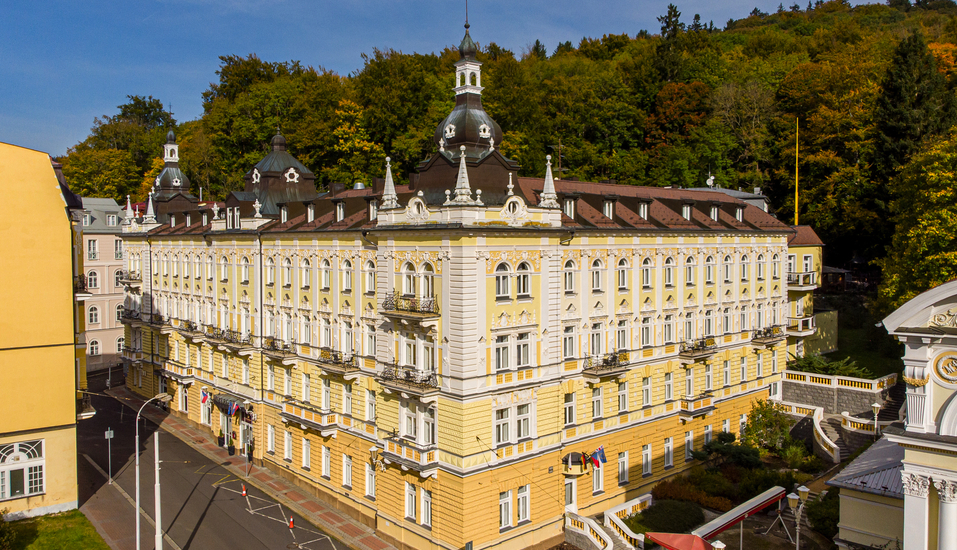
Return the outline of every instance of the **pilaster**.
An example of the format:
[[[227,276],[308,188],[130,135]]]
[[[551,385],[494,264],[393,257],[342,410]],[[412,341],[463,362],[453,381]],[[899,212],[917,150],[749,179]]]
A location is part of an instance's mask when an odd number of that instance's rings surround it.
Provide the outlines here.
[[[904,547],[908,550],[928,550],[928,533],[929,507],[928,496],[930,484],[930,479],[926,476],[911,472],[901,471],[904,494],[904,525],[906,526],[904,534]]]

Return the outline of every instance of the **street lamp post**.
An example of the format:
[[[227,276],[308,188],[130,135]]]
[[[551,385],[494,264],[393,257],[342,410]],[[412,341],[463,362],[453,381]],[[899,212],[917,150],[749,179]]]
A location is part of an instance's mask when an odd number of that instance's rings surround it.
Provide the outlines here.
[[[879,431],[878,418],[878,414],[882,406],[880,403],[875,402],[871,405],[873,412],[874,416],[875,428],[875,439],[877,439]]]
[[[136,512],[135,529],[136,550],[141,550],[141,538],[140,527],[141,523],[140,504],[140,452],[139,421],[141,412],[146,405],[155,400],[165,404],[172,400],[172,396],[166,393],[160,393],[145,402],[138,411],[135,420],[135,472]],[[155,524],[156,528],[155,541],[155,550],[162,550],[162,536],[160,504],[159,463],[158,429],[154,439],[155,461]]]
[[[796,525],[796,531],[795,546],[796,550],[800,550],[800,528],[801,520],[805,505],[807,501],[810,490],[806,487],[802,485],[797,490],[799,494],[791,493],[787,495],[788,503],[790,508],[795,515]]]

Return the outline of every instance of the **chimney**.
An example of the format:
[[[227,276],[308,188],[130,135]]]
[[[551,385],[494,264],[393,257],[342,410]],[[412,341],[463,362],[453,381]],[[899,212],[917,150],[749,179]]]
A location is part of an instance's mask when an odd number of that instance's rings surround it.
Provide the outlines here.
[[[755,187],[754,190],[754,194],[757,195],[761,195],[762,193],[762,188],[760,187]]]

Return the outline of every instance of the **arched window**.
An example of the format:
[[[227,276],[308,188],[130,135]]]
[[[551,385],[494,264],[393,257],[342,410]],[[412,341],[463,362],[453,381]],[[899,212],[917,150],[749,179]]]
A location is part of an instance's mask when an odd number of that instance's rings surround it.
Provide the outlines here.
[[[93,289],[98,288],[98,275],[96,271],[92,270],[87,273],[87,285],[88,289]]]
[[[772,258],[772,275],[773,279],[780,279],[780,272],[779,255],[775,254]]]
[[[693,256],[689,256],[686,260],[686,264],[685,283],[688,286],[694,286],[695,282],[695,278],[694,274],[695,268],[695,260]]]
[[[273,285],[275,281],[275,260],[272,258],[267,258],[266,263],[266,272],[265,277],[267,285]]]
[[[732,332],[732,321],[731,312],[730,308],[725,308],[723,311],[723,333],[727,334]]]
[[[163,258],[162,273],[163,276],[167,276],[169,272],[169,256],[164,254]]]
[[[121,353],[123,352],[123,348],[125,347],[125,336],[121,336],[117,338],[116,343],[116,353],[120,354]]]
[[[117,304],[115,308],[115,319],[117,323],[121,323],[122,317],[124,310],[124,305],[122,304]]]
[[[765,280],[765,258],[763,254],[757,257],[757,280]]]
[[[206,262],[206,278],[211,281],[214,277],[213,257],[208,254]]]
[[[321,272],[322,283],[321,285],[323,289],[329,289],[331,286],[331,274],[332,276],[331,264],[328,259],[324,259],[321,263]]]
[[[617,276],[618,290],[627,290],[627,278],[628,262],[624,259],[620,259],[618,263]]]
[[[731,283],[731,274],[732,264],[731,255],[725,256],[723,261],[724,273],[724,283]]]
[[[174,255],[172,259],[172,276],[174,277],[178,277],[179,275],[179,257],[178,255]]]
[[[305,289],[310,288],[311,278],[311,264],[308,259],[304,258],[301,262],[300,267],[301,268],[300,273],[300,286]]]
[[[292,280],[292,264],[291,259],[285,258],[283,261],[282,275],[283,279],[282,284],[287,287],[291,286]]]
[[[434,294],[434,269],[432,265],[428,263],[422,265],[420,280],[421,278],[420,291],[420,296],[423,298],[431,298]]]
[[[159,265],[160,263],[158,254],[153,254],[151,263],[153,275],[157,275],[159,272]]]
[[[409,296],[415,296],[416,292],[416,275],[414,266],[410,263],[406,263],[403,267],[403,271],[402,275],[403,279],[403,294]]]
[[[652,266],[652,262],[650,258],[645,258],[642,262],[641,279],[642,277],[642,287],[649,290],[652,286],[652,279],[651,274]]]
[[[353,277],[352,266],[351,261],[345,259],[342,264],[342,290],[345,292],[351,292],[352,288],[352,281]]]
[[[241,280],[244,284],[249,282],[250,268],[250,260],[246,257],[241,258]]]
[[[96,356],[100,355],[100,344],[98,340],[91,340],[88,345],[89,356]]]
[[[530,297],[530,276],[531,268],[527,262],[521,262],[517,268],[517,295],[520,297]]]
[[[602,292],[602,270],[604,266],[600,260],[597,259],[592,262],[591,270],[592,288],[592,292]]]
[[[714,260],[713,256],[707,256],[705,264],[705,284],[714,284]]]
[[[201,265],[202,261],[200,255],[196,255],[194,258],[194,268],[193,272],[196,279],[201,279]]]
[[[221,276],[220,278],[222,282],[228,281],[228,270],[229,262],[227,257],[223,256],[221,259]]]
[[[740,318],[740,325],[739,330],[743,332],[744,331],[748,330],[749,326],[749,322],[748,309],[746,305],[741,307]]]
[[[569,259],[564,265],[564,271],[563,275],[564,281],[564,291],[567,293],[573,293],[575,290],[574,279],[575,263]]]
[[[375,273],[376,265],[371,261],[366,262],[365,285],[365,292],[368,294],[374,294],[376,289],[375,288]]]
[[[88,310],[88,324],[98,324],[100,321],[99,315],[99,311],[97,306],[90,306]]]
[[[506,299],[510,298],[510,267],[505,263],[501,263],[496,267],[495,274],[495,295],[497,299]]]
[[[122,275],[122,270],[116,270],[114,273],[114,288],[118,288],[122,287],[122,281],[121,283]]]
[[[188,255],[184,255],[183,260],[183,278],[189,278],[190,274],[190,260]]]
[[[674,285],[673,276],[674,264],[674,260],[670,257],[665,260],[664,275],[664,283],[666,287],[671,287]]]
[[[749,272],[748,268],[749,266],[749,259],[747,255],[743,255],[741,259],[740,271],[741,279],[744,282],[748,280]]]

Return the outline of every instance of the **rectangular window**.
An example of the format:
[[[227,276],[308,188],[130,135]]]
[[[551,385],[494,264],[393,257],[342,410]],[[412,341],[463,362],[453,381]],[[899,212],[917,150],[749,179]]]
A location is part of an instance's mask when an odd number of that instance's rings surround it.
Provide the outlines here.
[[[626,451],[618,454],[618,481],[619,485],[626,485],[629,481],[629,477],[628,452]]]
[[[597,387],[592,389],[592,413],[593,419],[598,419],[602,417],[602,389],[599,387]]]
[[[311,441],[306,438],[302,438],[302,469],[309,469],[311,466]]]
[[[746,414],[741,414],[739,418],[739,440],[743,436],[746,430],[747,416]]]
[[[603,491],[603,482],[604,470],[603,465],[600,461],[597,466],[593,468],[592,476],[593,478],[593,493],[599,493]]]
[[[565,359],[570,359],[575,357],[575,330],[573,326],[564,326],[563,341],[563,355]]]
[[[225,353],[221,357],[222,360],[221,365],[221,375],[224,379],[229,377],[228,366],[228,361]]]
[[[512,526],[511,499],[511,491],[508,491],[500,493],[499,505],[500,525],[500,530]]]
[[[772,351],[772,373],[777,373],[778,366],[777,355],[777,350]]]
[[[343,414],[352,416],[352,400],[353,396],[351,384],[343,384],[343,395],[344,399],[343,406]]]
[[[374,466],[366,462],[365,467],[365,493],[367,497],[375,498],[375,480],[376,474]]]
[[[642,319],[641,336],[641,347],[648,347],[652,345],[651,332],[651,319],[647,317]]]
[[[289,431],[285,431],[284,436],[284,459],[287,461],[292,461],[293,456],[292,441],[292,433]]]
[[[607,200],[603,202],[603,215],[609,219],[613,219],[614,215],[614,201],[609,201]]]
[[[673,438],[669,437],[664,440],[664,460],[665,468],[669,468],[673,466]]]
[[[651,403],[651,377],[645,377],[642,382],[642,406],[649,406]]]
[[[366,339],[365,354],[369,356],[374,356],[376,352],[376,330],[374,325],[367,325],[366,330]]]
[[[674,326],[673,316],[667,315],[665,317],[663,329],[663,335],[665,344],[670,344],[674,343],[673,334],[673,324]]]
[[[499,271],[504,266],[500,266],[498,270],[500,274],[495,275],[495,294],[497,299],[510,299],[510,276],[505,268],[505,272]]]
[[[628,408],[628,403],[627,382],[620,382],[618,385],[618,412],[621,413],[627,412]]]
[[[731,382],[730,365],[730,360],[725,360],[723,364],[724,386],[729,386]]]
[[[246,385],[250,385],[250,371],[249,362],[248,358],[243,358],[242,363],[242,383]]]
[[[747,379],[747,357],[741,357],[740,364],[740,381],[744,383]]]
[[[575,393],[566,393],[564,396],[564,422],[566,426],[575,424]]]
[[[422,510],[420,523],[424,526],[431,526],[432,520],[432,495],[430,491],[423,489],[421,492],[421,508]]]
[[[516,432],[516,436],[519,440],[530,437],[530,405],[528,404],[517,405]]]
[[[756,376],[759,378],[763,376],[763,355],[759,354],[758,353],[756,361]]]
[[[509,339],[507,335],[496,336],[495,343],[495,362],[497,370],[505,370],[509,368]]]
[[[435,417],[435,408],[429,408],[425,410],[423,417],[424,428],[424,445],[430,445],[435,444],[436,440]]]
[[[564,202],[564,209],[563,207],[564,214],[570,218],[574,219],[575,215],[575,201],[572,199],[565,199]]]
[[[530,503],[529,499],[530,495],[530,485],[519,486],[517,493],[517,498],[516,502],[517,514],[517,520],[519,524],[530,520]]]
[[[415,522],[417,517],[416,508],[417,503],[416,487],[406,481],[405,517]]]
[[[311,398],[311,376],[306,373],[302,373],[302,400],[308,403]]]
[[[418,433],[418,427],[417,416],[414,404],[408,403],[403,405],[403,413],[405,420],[404,436],[417,441]]]
[[[496,411],[495,412],[495,441],[496,445],[502,445],[509,442],[509,409],[501,409]]]
[[[688,461],[693,460],[692,454],[694,450],[693,431],[686,431],[685,434],[685,460]]]
[[[516,351],[516,365],[519,367],[527,367],[530,363],[530,333],[520,333],[517,338]]]
[[[694,371],[693,367],[689,367],[685,372],[685,397],[690,398],[695,395],[694,392]]]
[[[650,443],[642,446],[642,472],[643,476],[652,475],[652,449]]]
[[[283,369],[284,375],[284,395],[291,396],[292,394],[292,378],[291,369],[287,368]]]
[[[331,410],[331,381],[328,379],[323,379],[322,384],[322,408],[326,410]]]
[[[369,422],[376,422],[376,396],[375,392],[371,390],[367,390],[366,409],[366,420]]]
[[[596,356],[603,354],[604,342],[603,327],[602,323],[593,323],[591,329],[591,355]]]
[[[726,433],[730,432],[730,419],[725,419],[722,424],[722,431]]]
[[[672,373],[665,373],[665,400],[669,401],[673,399],[673,380]]]
[[[201,405],[202,419],[202,424],[207,425],[211,425],[212,408],[212,404],[211,400],[207,397],[207,402]]]
[[[267,426],[267,452],[271,453],[275,453],[275,427],[269,423]]]
[[[619,321],[617,326],[615,348],[619,351],[628,349],[627,326],[627,321],[622,320]]]
[[[712,366],[709,364],[705,364],[705,390],[710,392],[713,388]]]
[[[326,446],[322,446],[322,454],[321,475],[326,478],[330,478],[331,464],[331,449]]]
[[[343,453],[342,483],[343,487],[352,487],[352,457]]]
[[[712,440],[712,427],[710,424],[705,426],[704,431],[704,443],[705,445],[709,444]]]

